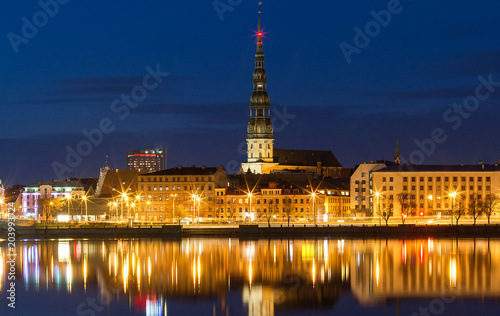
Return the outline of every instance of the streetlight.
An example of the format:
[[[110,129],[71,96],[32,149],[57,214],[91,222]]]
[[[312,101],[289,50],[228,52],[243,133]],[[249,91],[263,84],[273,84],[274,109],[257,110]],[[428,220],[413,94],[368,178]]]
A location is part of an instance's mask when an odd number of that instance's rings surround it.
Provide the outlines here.
[[[379,226],[381,226],[381,216],[380,201],[380,194],[379,192],[375,192],[375,195],[377,199],[378,209],[379,222]]]
[[[84,195],[82,198],[82,199],[85,203],[86,214],[85,221],[86,223],[88,220],[88,213],[87,202],[87,198],[88,200],[87,196]]]
[[[122,193],[121,194],[121,214],[120,218],[122,221],[123,217],[123,201],[126,196],[127,198],[127,194],[124,192]]]
[[[68,217],[70,221],[70,208],[71,194],[68,194],[66,197],[68,201]]]
[[[170,194],[170,195],[172,198],[172,224],[174,224],[175,217],[174,213],[175,209],[175,199],[177,196],[177,194]]]
[[[457,195],[457,192],[455,191],[449,193],[449,197],[452,198],[452,202],[451,217],[450,215],[451,219],[451,225],[453,225],[453,219],[454,209],[455,199]]]
[[[3,218],[4,216],[3,207],[2,207],[4,203],[4,198],[2,197],[0,197],[0,208],[1,212],[0,214],[0,218]]]
[[[316,194],[317,193],[313,192],[311,194],[313,201],[313,206],[314,222],[315,227],[316,225],[316,213],[315,200]]]
[[[251,192],[249,194],[248,192],[249,206],[249,211],[251,219],[252,219],[252,196],[253,196]]]
[[[200,204],[201,199],[198,195],[196,198],[196,201],[198,205],[198,214],[197,216],[199,219],[200,215],[200,207],[201,209]]]
[[[147,211],[146,221],[149,219],[150,215],[150,206],[151,202],[149,199],[146,203],[148,208]]]

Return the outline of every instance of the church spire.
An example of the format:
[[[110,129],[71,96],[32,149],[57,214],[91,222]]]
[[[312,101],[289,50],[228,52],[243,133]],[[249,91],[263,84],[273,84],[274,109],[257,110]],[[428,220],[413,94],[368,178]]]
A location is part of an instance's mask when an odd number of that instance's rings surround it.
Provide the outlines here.
[[[252,163],[267,163],[273,161],[273,128],[270,117],[270,103],[267,91],[267,77],[264,64],[263,40],[264,34],[262,30],[261,19],[261,8],[262,2],[259,1],[257,37],[257,44],[255,58],[255,68],[253,74],[253,91],[250,102],[250,118],[247,129],[247,162]]]
[[[397,164],[401,164],[401,159],[399,145],[399,139],[397,139],[396,147],[395,158],[395,163]]]

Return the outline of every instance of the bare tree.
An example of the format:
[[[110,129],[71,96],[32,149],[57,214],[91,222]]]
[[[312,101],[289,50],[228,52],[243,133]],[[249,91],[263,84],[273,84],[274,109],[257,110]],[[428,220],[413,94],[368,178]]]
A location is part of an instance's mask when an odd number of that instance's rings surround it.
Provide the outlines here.
[[[188,212],[185,208],[184,206],[180,205],[175,205],[174,212],[174,218],[176,218],[178,223],[179,225],[181,221],[181,220],[187,216]]]
[[[268,223],[268,227],[270,227],[270,222],[274,217],[275,214],[277,210],[277,206],[274,206],[271,200],[272,199],[268,199],[268,203],[267,204],[263,204],[265,216]],[[266,211],[266,205],[268,206]]]
[[[496,195],[492,194],[488,194],[485,198],[483,204],[483,212],[486,216],[488,219],[488,224],[490,224],[490,219],[493,213],[497,212],[497,207],[500,200],[499,199]]]
[[[393,210],[394,206],[392,200],[389,200],[387,204],[387,205],[384,206],[384,210],[380,215],[385,221],[387,227],[388,225],[388,221],[393,214]]]
[[[285,199],[285,203],[283,205],[283,210],[287,217],[288,222],[288,226],[290,226],[290,218],[293,211],[295,207],[295,196],[290,197],[286,197]]]
[[[467,206],[465,202],[465,200],[462,195],[457,195],[455,199],[454,204],[452,210],[452,222],[454,218],[455,221],[457,226],[462,215],[465,215],[467,211]]]
[[[415,211],[415,203],[412,199],[412,196],[408,193],[401,193],[397,195],[397,200],[401,207],[401,215],[402,223],[405,224],[405,221],[407,217],[414,215]]]
[[[61,198],[42,198],[38,199],[38,205],[40,210],[41,208],[42,212],[42,216],[43,216],[45,221],[52,221],[53,219],[53,215],[60,210],[65,206],[65,200]]]
[[[472,225],[476,225],[477,218],[482,214],[483,210],[483,203],[482,199],[479,198],[478,194],[472,194],[469,199],[469,202],[467,206],[467,211],[468,215],[472,215],[474,219],[474,224]]]

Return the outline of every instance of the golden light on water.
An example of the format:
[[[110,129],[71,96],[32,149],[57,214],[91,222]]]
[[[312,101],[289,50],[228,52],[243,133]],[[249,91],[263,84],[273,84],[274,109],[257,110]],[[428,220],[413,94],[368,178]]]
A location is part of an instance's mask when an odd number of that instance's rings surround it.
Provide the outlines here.
[[[52,241],[26,241],[17,265],[28,292],[37,291],[38,282],[44,285],[40,291],[60,291],[76,294],[83,289],[89,293],[96,287],[100,290],[116,290],[115,300],[130,300],[130,304],[150,302],[151,311],[163,309],[166,297],[225,297],[230,288],[237,292],[244,286],[251,286],[254,303],[262,304],[271,296],[263,297],[264,293],[282,293],[273,297],[286,300],[299,295],[333,295],[348,287],[359,302],[369,304],[388,298],[407,297],[417,294],[421,297],[440,297],[441,293],[451,287],[465,289],[464,295],[500,296],[500,284],[494,281],[500,279],[500,240],[434,240],[430,239],[377,241],[373,240],[274,240],[242,241],[235,239],[206,239],[202,242],[192,239],[188,241],[137,240],[105,242],[104,253],[100,242],[95,243],[91,241],[82,244],[82,255],[78,250],[78,241],[69,241],[67,245]],[[467,263],[467,258],[475,258],[481,265]],[[6,266],[0,266],[0,276],[6,277]],[[6,261],[4,248],[0,248],[0,259]],[[5,282],[1,286],[5,291]]]

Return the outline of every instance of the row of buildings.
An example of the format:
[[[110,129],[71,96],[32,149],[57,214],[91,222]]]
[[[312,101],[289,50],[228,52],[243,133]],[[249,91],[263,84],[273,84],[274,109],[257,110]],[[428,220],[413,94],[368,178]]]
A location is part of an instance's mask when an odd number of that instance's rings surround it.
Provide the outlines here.
[[[415,216],[430,216],[438,218],[449,215],[457,198],[463,199],[466,206],[472,198],[483,198],[500,194],[500,166],[496,164],[460,165],[412,165],[386,161],[375,161],[358,165],[349,178],[328,177],[315,172],[278,172],[266,174],[243,173],[235,175],[227,175],[223,167],[177,167],[155,172],[132,170],[114,170],[104,166],[98,179],[72,179],[65,181],[40,182],[17,190],[17,197],[8,190],[1,190],[4,203],[9,199],[15,202],[22,216],[40,218],[39,199],[46,198],[62,199],[67,202],[59,214],[70,215],[70,219],[82,219],[86,212],[89,220],[121,219],[132,218],[137,221],[158,222],[170,222],[182,219],[226,222],[273,221],[317,222],[332,221],[346,217],[376,217],[390,206],[394,217],[401,216],[401,207],[397,200],[397,195],[406,194],[411,201]],[[84,196],[88,198],[88,203],[84,203]]]

